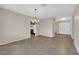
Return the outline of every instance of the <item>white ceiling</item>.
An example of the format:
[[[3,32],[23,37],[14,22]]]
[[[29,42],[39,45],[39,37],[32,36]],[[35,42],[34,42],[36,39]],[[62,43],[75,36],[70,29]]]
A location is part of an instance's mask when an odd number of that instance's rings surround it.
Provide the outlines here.
[[[38,4],[2,4],[4,5],[0,5],[1,8],[3,8],[13,11],[21,13],[29,16],[34,17],[34,12],[35,14],[34,10],[35,8],[39,9],[37,11],[37,18],[41,18],[42,20],[42,18],[55,17],[57,18],[66,17],[72,16],[74,11],[76,7],[76,5],[74,4],[44,4],[46,5]]]

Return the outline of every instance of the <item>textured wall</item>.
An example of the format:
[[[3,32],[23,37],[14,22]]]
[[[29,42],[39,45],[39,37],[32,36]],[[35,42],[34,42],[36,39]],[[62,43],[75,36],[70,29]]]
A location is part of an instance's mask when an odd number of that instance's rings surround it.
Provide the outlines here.
[[[18,13],[12,12],[4,9],[0,9],[0,45],[3,44],[4,44],[16,41],[26,39],[30,37],[30,17],[23,15],[22,15]]]

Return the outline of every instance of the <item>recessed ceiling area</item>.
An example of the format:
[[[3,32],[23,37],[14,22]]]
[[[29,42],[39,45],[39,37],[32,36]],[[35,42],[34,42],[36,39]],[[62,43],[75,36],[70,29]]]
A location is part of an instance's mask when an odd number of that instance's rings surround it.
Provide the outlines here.
[[[36,12],[37,18],[44,19],[45,18],[52,17],[59,18],[72,16],[76,7],[76,5],[74,4],[1,4],[0,7],[3,8],[16,12],[21,13],[32,17],[36,16],[34,14],[34,12],[35,14],[34,9],[37,8],[37,14]]]

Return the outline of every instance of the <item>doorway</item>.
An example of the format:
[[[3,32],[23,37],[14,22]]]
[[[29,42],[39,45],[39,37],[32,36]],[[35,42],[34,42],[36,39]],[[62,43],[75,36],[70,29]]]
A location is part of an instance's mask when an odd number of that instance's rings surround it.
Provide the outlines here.
[[[31,37],[34,37],[36,33],[35,32],[35,23],[32,23],[30,20],[30,33]]]
[[[70,21],[65,21],[63,22],[59,22],[59,32],[60,34],[64,34],[71,35],[71,25]]]

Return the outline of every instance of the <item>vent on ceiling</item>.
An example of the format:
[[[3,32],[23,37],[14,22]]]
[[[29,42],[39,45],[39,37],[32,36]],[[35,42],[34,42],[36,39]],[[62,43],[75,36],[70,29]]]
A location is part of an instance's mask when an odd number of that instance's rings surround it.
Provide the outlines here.
[[[42,7],[46,7],[48,5],[46,4],[41,4]]]

